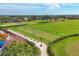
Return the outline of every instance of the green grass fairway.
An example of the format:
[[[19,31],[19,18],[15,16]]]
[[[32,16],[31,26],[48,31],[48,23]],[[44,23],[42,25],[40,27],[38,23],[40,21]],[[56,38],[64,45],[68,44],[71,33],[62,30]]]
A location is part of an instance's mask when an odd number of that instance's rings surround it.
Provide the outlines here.
[[[74,56],[79,56],[79,40],[75,41],[67,45],[66,50],[69,55]]]
[[[52,52],[52,54],[53,52],[55,56],[68,56],[66,55],[71,56],[79,56],[79,37],[77,36],[78,37],[74,37],[66,39],[65,39],[57,43],[53,46],[51,46]]]
[[[52,21],[54,22],[43,23],[40,21],[36,21],[26,22],[26,25],[25,26],[17,27],[13,27],[9,29],[11,29],[22,34],[23,34],[27,36],[35,39],[43,42],[47,44],[48,46],[50,42],[55,40],[56,38],[67,35],[79,33],[79,20],[77,20],[73,19],[75,20],[71,20],[61,21],[56,22]],[[54,48],[55,55],[70,55],[68,54],[72,55],[66,51],[66,50],[64,49],[69,45],[65,44],[66,42],[65,41],[67,40],[63,41],[59,44],[59,42],[55,47],[51,48],[51,52]],[[71,42],[69,44],[75,40],[75,37],[72,41],[71,39]],[[51,46],[53,46],[52,44]],[[64,45],[68,45],[66,46]],[[69,46],[71,46],[70,44]],[[68,48],[67,50],[69,50]]]

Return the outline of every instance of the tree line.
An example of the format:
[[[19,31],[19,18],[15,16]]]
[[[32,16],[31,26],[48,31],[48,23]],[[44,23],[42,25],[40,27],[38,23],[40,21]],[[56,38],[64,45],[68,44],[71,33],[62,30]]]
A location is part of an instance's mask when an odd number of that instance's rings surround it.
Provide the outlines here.
[[[43,20],[50,21],[63,21],[67,19],[79,19],[79,16],[77,15],[26,15],[24,16],[0,16],[0,23],[13,22],[17,22],[30,21],[40,20],[45,21]]]

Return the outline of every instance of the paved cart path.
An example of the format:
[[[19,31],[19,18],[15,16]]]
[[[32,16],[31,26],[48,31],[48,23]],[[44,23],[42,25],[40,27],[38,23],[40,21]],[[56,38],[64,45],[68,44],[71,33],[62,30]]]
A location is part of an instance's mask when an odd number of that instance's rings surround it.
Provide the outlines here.
[[[33,39],[31,39],[23,35],[12,30],[6,30],[17,35],[30,41],[36,44],[35,45],[35,46],[40,49],[41,53],[41,56],[47,56],[48,55],[47,52],[47,48],[46,44],[43,43],[39,41],[37,41]],[[42,47],[41,45],[42,43]]]

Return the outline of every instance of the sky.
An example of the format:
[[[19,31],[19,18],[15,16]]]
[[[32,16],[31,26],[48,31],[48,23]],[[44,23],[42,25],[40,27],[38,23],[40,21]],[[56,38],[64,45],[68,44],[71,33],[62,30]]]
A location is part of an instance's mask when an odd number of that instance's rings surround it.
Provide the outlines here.
[[[79,15],[79,3],[0,3],[0,15]]]

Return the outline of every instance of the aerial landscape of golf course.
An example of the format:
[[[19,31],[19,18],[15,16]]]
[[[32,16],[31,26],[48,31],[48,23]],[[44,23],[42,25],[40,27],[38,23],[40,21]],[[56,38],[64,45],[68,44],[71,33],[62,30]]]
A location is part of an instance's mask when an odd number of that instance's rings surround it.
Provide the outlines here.
[[[77,3],[50,3],[52,4],[44,3],[36,3],[38,4],[32,3],[34,4],[30,3],[12,3],[14,4],[10,3],[11,4],[7,3],[2,3],[4,4],[0,4],[0,56],[79,56],[79,3],[75,4]]]
[[[21,27],[18,27],[15,29],[14,30],[24,34],[35,38],[38,40],[39,40],[47,44],[48,47],[49,45],[48,49],[51,45],[50,52],[51,50],[51,54],[52,56],[54,52],[54,55],[62,55],[60,56],[64,55],[62,56],[67,55],[79,55],[78,49],[79,49],[78,45],[79,43],[79,37],[74,36],[70,38],[67,38],[57,43],[53,46],[52,43],[54,42],[51,42],[55,40],[55,39],[60,37],[69,35],[74,34],[78,34],[79,30],[79,25],[78,27],[79,21],[79,20],[68,20],[66,21],[65,21],[61,22],[63,21],[57,22],[53,23],[55,22],[46,23],[42,24],[44,23],[40,24],[42,23],[30,24],[29,24],[25,26]],[[25,32],[23,33],[23,31],[27,31]],[[49,47],[50,42],[51,44]],[[31,32],[32,30],[33,32],[34,33]],[[29,32],[28,30],[29,28]],[[40,33],[41,31],[41,35]]]
[[[76,20],[77,19],[70,20],[72,19],[67,19],[63,21],[50,21],[52,22],[48,21],[44,20],[45,21],[40,20],[36,20],[32,21],[24,22],[25,25],[21,26],[17,26],[16,28],[15,26],[4,28],[8,30],[8,29],[20,34],[21,34],[34,40],[35,41],[36,41],[40,42],[38,41],[42,42],[41,45],[42,43],[46,44],[47,48],[46,53],[50,56],[78,56],[79,54],[79,50],[78,52],[79,48],[79,45],[78,47],[79,43],[79,20],[78,19]],[[27,48],[25,49],[29,49],[26,51],[25,56],[26,54],[27,56],[26,52],[27,54],[27,51],[31,49],[30,48],[34,50],[30,52],[33,53],[37,53],[32,55],[40,55],[40,52],[38,48],[35,52],[34,49],[32,47],[28,48],[26,45]],[[21,54],[21,55],[24,55],[24,54]],[[15,42],[14,44],[16,45]],[[16,47],[15,49],[17,50]],[[16,54],[19,55],[20,55],[20,54]],[[8,49],[10,49],[9,47]],[[14,49],[13,51],[15,51]],[[29,55],[31,55],[30,53]],[[20,46],[19,47],[20,49]],[[10,53],[10,50],[9,51]]]

